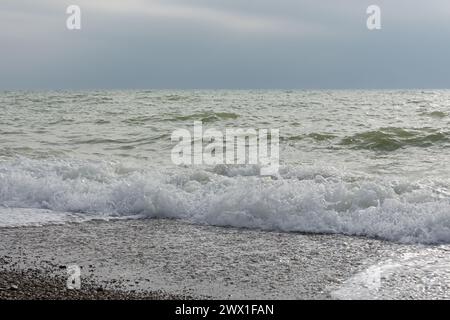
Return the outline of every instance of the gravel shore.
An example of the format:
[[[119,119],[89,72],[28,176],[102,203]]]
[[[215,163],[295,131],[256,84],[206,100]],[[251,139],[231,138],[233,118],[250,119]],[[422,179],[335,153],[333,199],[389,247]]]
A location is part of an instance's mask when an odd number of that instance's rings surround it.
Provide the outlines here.
[[[336,288],[355,273],[398,247],[392,244],[368,239],[331,235],[309,235],[193,225],[173,220],[119,220],[110,222],[101,221],[32,227],[0,228],[0,243],[1,297],[9,298],[52,299],[70,298],[91,299],[167,299],[188,297],[230,299],[311,299],[332,298],[330,292]],[[66,266],[79,265],[81,276],[81,291],[73,291],[65,289],[68,276]]]
[[[252,230],[193,225],[176,220],[149,219],[135,220],[97,221],[31,227],[0,228],[0,299],[266,299],[317,299],[390,298],[394,299],[413,298],[447,298],[450,291],[447,285],[450,247],[406,245],[366,238],[331,235],[266,232],[258,230]],[[68,268],[71,264],[80,267],[81,290],[67,290]]]
[[[79,289],[67,289],[65,277],[52,275],[43,270],[30,269],[24,270],[10,271],[0,270],[0,300],[156,300],[189,299],[189,297],[172,295],[159,291],[151,292],[147,291],[145,292],[127,291],[106,289],[92,281],[84,281],[83,286]]]

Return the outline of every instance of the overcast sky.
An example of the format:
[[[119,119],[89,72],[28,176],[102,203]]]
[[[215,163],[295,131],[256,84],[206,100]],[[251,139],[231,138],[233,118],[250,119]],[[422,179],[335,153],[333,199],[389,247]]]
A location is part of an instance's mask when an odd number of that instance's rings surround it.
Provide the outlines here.
[[[0,0],[0,90],[29,89],[61,89],[222,88],[238,89],[257,88],[450,88],[450,1],[446,0],[370,0],[160,0]],[[366,26],[366,9],[371,3],[381,7],[382,30],[369,31]],[[71,31],[66,28],[66,9],[71,3],[81,7],[81,30]]]

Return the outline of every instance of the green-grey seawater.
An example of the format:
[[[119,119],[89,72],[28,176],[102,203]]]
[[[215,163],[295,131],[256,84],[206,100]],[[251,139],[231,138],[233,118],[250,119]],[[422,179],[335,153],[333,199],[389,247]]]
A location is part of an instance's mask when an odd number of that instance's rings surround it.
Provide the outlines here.
[[[0,92],[0,207],[0,226],[52,223],[95,218],[132,217],[176,218],[196,223],[270,230],[351,234],[403,242],[437,243],[450,241],[450,91],[295,91],[147,91],[37,92]],[[204,129],[247,128],[280,130],[280,169],[278,177],[262,177],[254,166],[230,165],[179,167],[171,162],[171,133],[178,128],[192,130],[194,121],[202,121]]]

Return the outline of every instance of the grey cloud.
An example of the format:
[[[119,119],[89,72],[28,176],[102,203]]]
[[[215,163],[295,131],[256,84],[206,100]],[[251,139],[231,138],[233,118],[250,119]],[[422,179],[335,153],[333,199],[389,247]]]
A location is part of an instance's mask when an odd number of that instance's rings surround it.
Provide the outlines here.
[[[431,0],[426,3],[418,0],[375,1],[357,0],[328,1],[306,0],[260,0],[256,1],[228,0],[166,0],[162,1],[74,0],[42,0],[38,1],[14,0],[2,0],[0,15],[0,71],[0,89],[183,88],[343,88],[450,87],[450,66],[446,58],[450,55],[450,2],[441,0]],[[79,4],[82,9],[82,31],[68,31],[65,27],[65,8],[71,4]],[[366,18],[365,9],[374,2],[381,6],[383,28],[379,31],[368,31],[365,25]]]

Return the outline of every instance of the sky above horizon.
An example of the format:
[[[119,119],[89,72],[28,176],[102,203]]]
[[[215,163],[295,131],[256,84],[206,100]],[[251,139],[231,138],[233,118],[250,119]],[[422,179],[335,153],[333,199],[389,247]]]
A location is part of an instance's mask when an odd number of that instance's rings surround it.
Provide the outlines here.
[[[338,1],[310,0],[98,0],[2,0],[0,4],[0,90],[115,89],[192,89],[199,88],[252,89],[256,88],[303,89],[345,89],[450,88],[450,0],[431,0],[426,2],[418,0],[342,0]],[[374,3],[381,8],[381,30],[368,30],[366,8]],[[66,29],[67,9],[68,5],[78,5],[81,9],[81,30]]]

